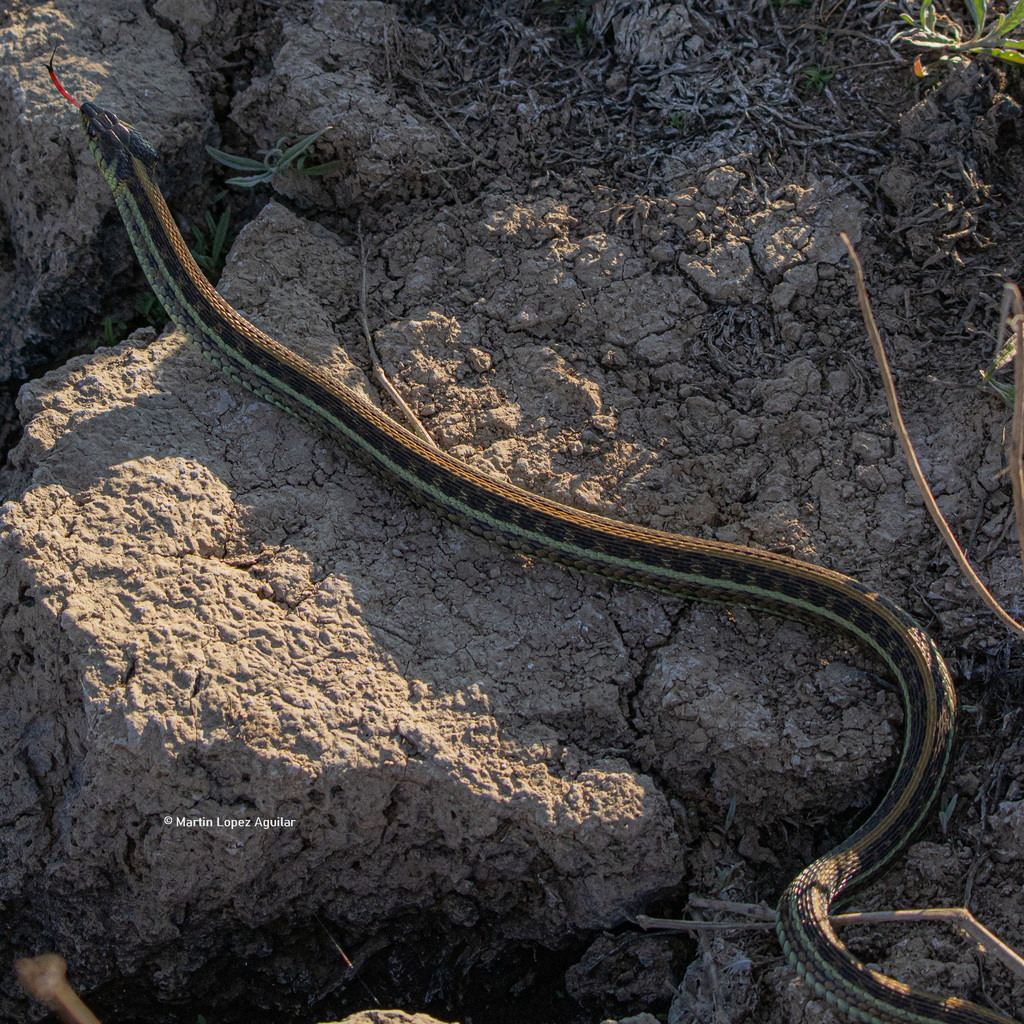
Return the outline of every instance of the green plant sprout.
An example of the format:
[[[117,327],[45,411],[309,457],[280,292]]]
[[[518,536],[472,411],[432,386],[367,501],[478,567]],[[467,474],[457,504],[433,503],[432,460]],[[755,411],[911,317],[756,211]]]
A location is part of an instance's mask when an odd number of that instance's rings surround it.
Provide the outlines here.
[[[284,149],[286,137],[281,137],[271,149],[258,151],[264,158],[260,160],[229,154],[209,146],[205,147],[211,158],[234,170],[252,172],[242,177],[227,178],[226,184],[249,188],[270,182],[274,176],[283,172],[294,164],[293,170],[306,175],[323,175],[335,170],[340,165],[340,161],[332,161],[311,167],[305,167],[306,151],[312,143],[333,126],[327,126]]]
[[[993,359],[985,371],[980,371],[983,385],[989,387],[1003,402],[1008,409],[1013,407],[1015,389],[1013,383],[1005,383],[994,379],[995,372],[1001,368],[1014,356],[1016,340],[1012,335],[1001,350]]]
[[[135,299],[135,305],[136,313],[145,319],[148,324],[161,330],[169,318],[157,296],[152,290],[146,290],[138,293]]]
[[[987,369],[981,372],[982,384],[989,387],[1003,402],[1009,408],[1015,408],[1015,384],[1000,382],[994,379],[995,373],[1015,357],[1024,358],[1019,349],[1024,349],[1024,300],[1017,285],[1011,283],[1004,285],[1002,307],[999,318],[998,349]]]
[[[216,221],[208,210],[205,215],[208,235],[196,225],[191,225],[196,241],[195,247],[190,250],[197,263],[211,283],[216,284],[225,264],[227,235],[230,221],[230,210],[226,209]]]
[[[115,320],[110,316],[103,318],[102,325],[104,334],[103,338],[97,338],[87,343],[86,350],[93,353],[100,347],[113,347],[127,335],[127,325],[122,321]]]
[[[950,799],[941,801],[941,807],[938,814],[942,831],[944,835],[947,833],[949,822],[954,812],[957,801],[957,795],[955,792]]]
[[[891,42],[904,41],[921,49],[946,51],[938,59],[943,60],[954,59],[963,54],[987,53],[999,59],[1024,65],[1024,39],[1007,38],[1011,32],[1024,22],[1024,0],[1018,0],[1007,14],[1001,15],[986,28],[988,17],[988,0],[963,0],[974,21],[974,34],[967,39],[965,27],[946,15],[936,13],[934,0],[923,0],[917,21],[909,14],[901,14],[901,19],[912,26],[895,34]],[[919,77],[924,73],[919,61],[914,65]]]
[[[116,321],[110,317],[105,317],[102,323],[104,332],[104,337],[101,344],[110,347],[116,345],[120,339],[126,335],[127,329],[127,325],[121,321]]]
[[[803,69],[803,74],[806,86],[813,91],[820,93],[824,91],[825,85],[835,76],[835,68],[830,66],[815,65],[811,65]]]
[[[724,825],[724,831],[728,831],[734,819],[737,806],[737,797],[734,796],[731,800],[727,813]]]
[[[579,14],[575,19],[571,30],[575,40],[579,53],[583,56],[586,52],[585,40],[588,31],[586,14]]]

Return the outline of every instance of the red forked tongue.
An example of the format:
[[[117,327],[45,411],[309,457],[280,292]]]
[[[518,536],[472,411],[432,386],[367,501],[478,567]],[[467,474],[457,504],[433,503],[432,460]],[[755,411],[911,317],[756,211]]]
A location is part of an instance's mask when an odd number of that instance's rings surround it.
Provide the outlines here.
[[[57,76],[53,66],[53,57],[56,51],[56,45],[49,62],[46,66],[52,81],[61,95],[77,108],[81,108],[81,103],[64,88]]]

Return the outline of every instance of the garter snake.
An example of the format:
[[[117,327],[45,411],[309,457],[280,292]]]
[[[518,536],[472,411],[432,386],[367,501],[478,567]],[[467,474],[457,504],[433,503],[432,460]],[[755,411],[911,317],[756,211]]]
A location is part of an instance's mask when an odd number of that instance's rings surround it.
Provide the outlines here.
[[[153,178],[158,155],[139,132],[102,107],[74,99],[58,81],[51,62],[47,69],[60,93],[77,107],[88,145],[108,184],[148,281],[174,323],[228,377],[327,435],[427,509],[469,531],[527,555],[688,598],[741,605],[816,624],[847,636],[885,664],[903,694],[905,737],[894,779],[879,805],[846,841],[811,864],[785,889],[778,906],[777,932],[785,954],[816,993],[855,1019],[873,1024],[1005,1024],[1011,1018],[969,1002],[915,990],[859,963],[837,937],[828,919],[831,904],[848,888],[878,873],[899,853],[936,803],[952,752],[956,698],[950,675],[933,641],[910,616],[867,586],[833,571],[768,552],[649,529],[579,511],[489,477],[435,449],[245,320],[210,285],[191,255]]]

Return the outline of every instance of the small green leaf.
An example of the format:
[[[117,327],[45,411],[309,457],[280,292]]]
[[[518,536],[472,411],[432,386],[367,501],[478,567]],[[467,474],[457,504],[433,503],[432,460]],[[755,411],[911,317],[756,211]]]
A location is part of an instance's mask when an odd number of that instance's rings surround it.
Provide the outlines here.
[[[983,27],[986,19],[986,0],[966,0],[966,5],[970,11],[975,24],[976,29],[975,38],[979,38],[983,31]]]
[[[338,162],[331,162],[315,168],[303,169],[305,151],[325,132],[334,126],[329,125],[306,137],[290,147],[283,149],[286,140],[284,136],[278,139],[274,147],[258,151],[264,156],[262,161],[225,153],[208,146],[206,148],[211,157],[232,169],[255,172],[245,177],[235,177],[227,179],[226,184],[249,188],[253,188],[261,184],[269,183],[276,174],[283,172],[298,159],[298,166],[293,168],[307,174],[324,174],[338,166]]]
[[[247,177],[235,177],[226,179],[226,184],[249,188],[253,188],[260,184],[269,183],[272,179],[274,175],[274,171],[270,170],[260,174]]]
[[[328,125],[303,139],[286,150],[283,155],[283,160],[290,160],[304,151],[325,132],[333,127]],[[283,138],[278,144],[283,143]]]
[[[143,316],[155,327],[162,327],[169,318],[161,303],[155,293],[151,291],[136,294],[135,305],[136,311]]]
[[[734,796],[731,800],[727,813],[724,825],[724,831],[728,831],[732,824],[734,819],[737,807],[737,797]]]
[[[949,822],[955,810],[957,802],[957,795],[955,792],[948,801],[943,801],[939,811],[939,818],[941,827],[944,834],[946,833]]]
[[[316,176],[324,175],[334,172],[340,167],[341,163],[339,160],[335,160],[311,167],[304,167],[298,168],[299,172],[305,175]]]
[[[248,170],[263,171],[265,167],[264,161],[257,161],[249,158],[226,153],[206,145],[206,150],[211,157],[224,165],[237,170]]]
[[[1003,402],[1007,408],[1012,409],[1014,405],[1015,390],[1013,385],[1005,384],[991,380],[988,385]]]
[[[91,351],[94,351],[99,345],[112,346],[117,344],[118,340],[126,335],[127,331],[127,325],[121,321],[115,321],[110,317],[106,317],[102,322],[104,337],[102,340],[97,339],[92,344]]]
[[[213,232],[211,247],[211,252],[212,256],[215,261],[219,260],[224,249],[228,232],[230,221],[230,210],[225,209],[218,221]],[[212,224],[212,218],[208,213],[208,218]]]
[[[992,55],[1003,60],[1010,62],[1024,65],[1024,54],[1006,49],[992,49]]]
[[[982,375],[983,379],[983,383],[991,383],[991,379],[995,373],[1010,361],[1014,357],[1016,345],[1016,340],[1015,335],[1011,334]]]
[[[1024,21],[1024,0],[1018,0],[1014,7],[1005,17],[1000,19],[999,34],[1003,35],[1011,31]]]

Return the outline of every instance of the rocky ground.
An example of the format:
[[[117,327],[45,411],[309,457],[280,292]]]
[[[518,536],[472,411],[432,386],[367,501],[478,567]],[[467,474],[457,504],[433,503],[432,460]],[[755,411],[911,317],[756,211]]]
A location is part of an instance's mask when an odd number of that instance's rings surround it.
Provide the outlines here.
[[[689,605],[501,553],[412,507],[323,438],[218,375],[178,333],[163,332],[107,188],[43,66],[54,46],[64,84],[139,126],[161,154],[160,185],[200,253],[227,210],[232,244],[218,288],[262,329],[390,408],[367,377],[362,308],[389,376],[440,446],[487,472],[568,504],[655,527],[771,549],[850,573],[907,607],[937,639],[957,678],[962,739],[938,819],[885,879],[857,896],[859,909],[965,904],[1008,944],[1024,948],[1021,849],[1024,816],[1020,651],[965,585],[927,517],[891,429],[839,231],[856,243],[896,373],[905,417],[942,509],[998,598],[1015,611],[1021,592],[1000,400],[977,383],[992,354],[1003,283],[1022,280],[1024,93],[1020,72],[981,60],[913,74],[913,49],[890,45],[900,7],[890,2],[380,4],[53,0],[0,13],[1,370],[24,388],[4,430],[12,449],[0,480],[0,778],[4,958],[57,949],[104,1021],[323,1021],[379,1005],[428,1012],[445,1021],[573,1024],[650,1013],[660,1020],[816,1021],[831,1017],[794,977],[770,932],[697,940],[640,934],[628,921],[635,913],[729,915],[735,910],[687,907],[690,897],[770,905],[801,866],[844,836],[882,792],[900,742],[900,706],[873,665],[832,637],[744,610]],[[944,927],[871,927],[844,936],[860,958],[905,981],[1024,1014],[1024,986]],[[282,173],[251,191],[228,185],[202,144],[249,157],[326,127],[307,160],[328,174]],[[29,1013],[9,975],[0,984],[4,1015]]]

